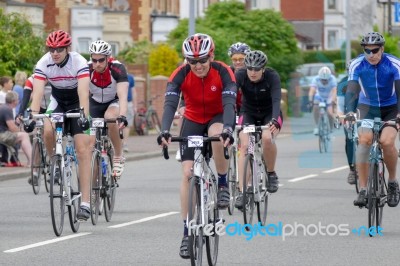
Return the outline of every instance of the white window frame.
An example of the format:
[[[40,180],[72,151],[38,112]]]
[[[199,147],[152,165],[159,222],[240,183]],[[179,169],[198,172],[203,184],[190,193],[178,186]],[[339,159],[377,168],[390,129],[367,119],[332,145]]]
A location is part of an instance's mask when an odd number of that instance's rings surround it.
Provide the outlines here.
[[[92,41],[91,38],[84,37],[80,37],[79,39],[78,37],[78,49],[79,53],[89,54],[89,46]]]

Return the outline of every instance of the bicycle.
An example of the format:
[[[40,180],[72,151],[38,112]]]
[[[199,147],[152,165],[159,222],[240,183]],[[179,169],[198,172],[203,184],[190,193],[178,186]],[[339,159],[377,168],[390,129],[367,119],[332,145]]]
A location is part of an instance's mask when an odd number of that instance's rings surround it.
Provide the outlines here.
[[[71,113],[78,110],[78,108],[65,113],[39,114],[33,114],[32,119],[40,119],[49,118],[55,125],[56,140],[55,143],[55,153],[50,160],[50,203],[52,224],[55,235],[59,237],[62,233],[64,224],[65,206],[67,206],[68,210],[70,225],[73,232],[76,233],[79,229],[80,222],[77,218],[77,214],[81,201],[81,197],[79,181],[78,167],[78,163],[72,137],[70,133],[64,134],[63,131],[64,120],[71,118],[84,118],[83,108],[80,108],[78,113]],[[66,136],[65,149],[63,146],[63,137]],[[29,110],[27,115],[30,115],[31,110]]]
[[[387,201],[387,184],[385,178],[385,165],[379,140],[381,128],[385,125],[396,125],[396,121],[392,120],[388,121],[382,121],[378,116],[372,120],[371,119],[357,120],[355,121],[361,123],[361,127],[369,128],[372,129],[373,137],[369,155],[369,171],[367,189],[367,198],[368,218],[368,227],[370,228],[374,226],[377,228],[382,225],[383,208]],[[370,238],[375,234],[369,230],[369,231]]]
[[[229,215],[233,215],[235,207],[236,194],[238,193],[238,170],[237,172],[238,166],[238,143],[239,139],[238,132],[238,126],[236,126],[233,135],[235,139],[234,143],[231,146],[229,153],[229,164],[228,168],[227,177],[230,195],[230,202],[228,206],[228,213]]]
[[[330,130],[329,119],[327,109],[327,103],[323,101],[322,101],[318,103],[319,110],[318,131],[319,149],[320,153],[327,152],[330,139]]]
[[[218,254],[219,236],[216,231],[216,228],[223,223],[223,219],[221,218],[217,204],[217,195],[218,187],[216,175],[209,165],[212,154],[211,147],[211,142],[216,141],[220,141],[220,137],[192,136],[186,137],[172,137],[170,142],[187,142],[188,147],[194,147],[195,153],[192,171],[192,176],[190,177],[188,210],[187,225],[189,229],[189,250],[191,265],[202,265],[203,248],[204,242],[206,245],[207,260],[209,265],[216,265]],[[212,229],[210,235],[205,235],[205,226],[211,225]],[[169,158],[168,152],[168,148],[164,146],[163,151],[165,160]],[[224,147],[224,156],[228,160],[228,150]]]
[[[91,170],[92,168],[90,185],[91,196],[90,200],[91,216],[91,220],[93,225],[97,224],[99,214],[101,213],[101,208],[103,207],[106,221],[110,223],[115,204],[116,190],[119,186],[112,174],[114,150],[112,143],[108,135],[108,130],[107,123],[116,123],[117,119],[92,118],[92,123],[91,134],[95,135],[96,137],[94,149],[91,162]],[[120,138],[123,139],[123,134],[120,129]]]
[[[37,120],[35,125],[36,129],[36,133],[34,137],[33,136],[32,153],[31,178],[31,182],[34,194],[39,194],[42,178],[44,181],[45,187],[47,192],[49,192],[49,185],[50,181],[49,176],[49,167],[50,163],[47,155],[47,151],[44,144],[42,134],[43,136],[43,119]]]
[[[265,225],[268,209],[268,199],[269,193],[266,188],[267,182],[267,177],[261,142],[262,131],[269,128],[269,126],[261,126],[250,125],[246,126],[237,126],[246,134],[248,134],[249,140],[248,148],[246,152],[244,165],[242,190],[243,196],[243,204],[242,213],[243,211],[244,224],[252,224],[255,206],[257,209],[257,215],[258,221],[261,225]],[[250,230],[247,226],[245,230]]]
[[[134,125],[135,123],[135,129],[139,136],[140,135],[148,135],[149,131],[150,130],[155,129],[159,134],[161,127],[161,123],[157,113],[152,104],[153,100],[157,99],[160,95],[157,95],[148,100],[147,108],[143,107],[138,109],[137,114],[135,114]],[[144,101],[139,103],[144,105]]]

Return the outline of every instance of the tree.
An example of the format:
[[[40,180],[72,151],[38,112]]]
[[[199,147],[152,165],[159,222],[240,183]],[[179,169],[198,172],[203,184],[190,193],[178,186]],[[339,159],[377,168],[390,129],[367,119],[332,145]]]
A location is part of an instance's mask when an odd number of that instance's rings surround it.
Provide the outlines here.
[[[281,77],[283,86],[288,79],[291,72],[295,70],[296,66],[302,63],[302,58],[298,48],[294,30],[292,25],[283,18],[280,13],[269,9],[247,11],[244,4],[237,1],[225,1],[210,5],[205,12],[205,17],[196,19],[196,32],[209,34],[214,40],[216,47],[215,55],[216,59],[231,64],[230,60],[227,54],[228,49],[231,44],[238,42],[244,42],[248,44],[252,50],[261,50],[265,52],[269,59],[268,65],[278,71]],[[188,19],[180,21],[177,27],[169,34],[168,39],[176,48],[180,53],[183,40],[187,37],[188,27]]]
[[[148,63],[149,61],[149,69],[150,75],[154,76],[157,75],[161,75],[169,77],[179,64],[181,60],[177,52],[172,48],[168,45],[164,43],[159,43],[152,49],[150,53]]]
[[[0,76],[5,75],[9,75],[13,76],[17,70],[25,71],[31,73],[34,66],[44,52],[44,38],[42,37],[35,36],[33,32],[32,26],[24,16],[18,13],[5,14],[3,9],[0,9]]]
[[[122,58],[125,62],[129,63],[140,64],[148,64],[149,55],[153,47],[152,43],[146,40],[142,41],[140,41],[134,44],[134,45],[123,50],[119,53],[117,58]]]

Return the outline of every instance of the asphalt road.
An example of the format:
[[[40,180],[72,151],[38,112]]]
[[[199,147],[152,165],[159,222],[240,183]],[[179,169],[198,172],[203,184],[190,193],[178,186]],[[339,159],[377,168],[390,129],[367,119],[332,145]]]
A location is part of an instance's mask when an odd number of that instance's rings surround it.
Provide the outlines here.
[[[179,211],[180,165],[172,157],[167,161],[160,157],[126,163],[125,173],[118,190],[117,201],[112,220],[109,224],[100,215],[98,224],[94,227],[90,222],[82,223],[78,234],[72,233],[67,219],[62,237],[56,237],[52,230],[48,195],[42,189],[40,194],[35,196],[24,178],[0,182],[0,209],[2,213],[0,220],[0,265],[186,265],[191,263],[187,260],[182,260],[178,254],[183,229]],[[399,210],[385,206],[384,210],[382,235],[371,238],[363,233],[357,235],[351,231],[367,225],[367,210],[354,207],[352,203],[356,195],[354,187],[346,183],[347,170],[342,131],[337,131],[332,140],[332,150],[326,154],[319,154],[316,138],[310,134],[282,137],[277,140],[279,152],[276,170],[280,179],[281,185],[278,192],[270,196],[267,221],[271,227],[282,225],[287,234],[297,226],[297,232],[287,236],[256,235],[250,240],[246,240],[247,236],[237,234],[233,236],[225,235],[220,238],[218,265],[397,265],[400,258],[397,245],[400,241]],[[226,210],[222,212],[226,225],[234,223],[243,224],[243,219],[240,212],[236,210],[233,216],[229,216]]]

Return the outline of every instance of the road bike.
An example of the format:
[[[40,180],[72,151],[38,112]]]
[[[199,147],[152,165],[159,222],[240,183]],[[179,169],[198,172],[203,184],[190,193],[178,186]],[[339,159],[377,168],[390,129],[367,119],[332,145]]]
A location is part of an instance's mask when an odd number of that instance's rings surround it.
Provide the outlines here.
[[[104,210],[105,220],[110,223],[114,208],[117,190],[115,189],[119,186],[112,174],[114,151],[112,143],[108,135],[108,123],[116,123],[116,119],[93,118],[92,121],[91,135],[96,135],[95,144],[91,162],[91,180],[90,185],[91,196],[90,200],[91,216],[91,220],[93,225],[97,224],[99,214]],[[120,129],[120,138],[123,139],[122,131]]]
[[[327,109],[327,103],[323,101],[320,101],[318,105],[319,109],[318,130],[318,135],[319,149],[320,153],[328,152],[328,148],[330,140],[330,131],[331,131],[330,127],[328,114]]]
[[[207,260],[209,265],[216,265],[218,254],[219,236],[216,231],[216,227],[223,224],[223,220],[220,215],[217,203],[218,181],[214,172],[210,166],[210,160],[212,156],[211,146],[211,142],[216,141],[220,141],[220,137],[192,136],[186,137],[172,137],[171,142],[186,142],[189,147],[194,147],[194,160],[192,170],[192,175],[189,180],[189,197],[187,221],[189,230],[189,249],[191,265],[202,265],[203,249],[204,242],[206,245]],[[163,151],[165,159],[169,158],[167,147],[164,147]],[[228,159],[228,149],[224,147],[224,154],[226,159]],[[211,233],[206,236],[205,232]],[[211,230],[208,229],[211,225]]]
[[[237,195],[239,191],[238,183],[239,185],[238,173],[237,168],[238,170],[238,154],[239,150],[238,147],[239,137],[239,133],[238,128],[239,130],[240,126],[236,126],[234,131],[233,134],[234,138],[234,142],[231,146],[229,152],[229,164],[228,168],[227,177],[230,195],[230,202],[228,206],[228,213],[229,215],[233,215],[235,207],[235,205],[236,195]]]
[[[38,119],[35,124],[36,132],[33,138],[32,147],[32,154],[31,177],[31,183],[33,190],[34,194],[38,194],[40,190],[42,180],[43,180],[47,192],[49,192],[49,185],[50,181],[49,168],[50,163],[45,146],[43,140],[43,119]]]
[[[32,115],[32,119],[43,119],[48,118],[51,122],[55,123],[55,153],[50,159],[50,204],[52,224],[55,235],[59,237],[62,233],[64,224],[64,217],[66,213],[65,208],[67,205],[70,224],[72,231],[76,233],[79,229],[80,223],[76,216],[80,206],[81,198],[78,169],[78,162],[74,145],[74,140],[70,133],[64,134],[63,128],[64,126],[64,120],[72,118],[84,118],[83,108],[78,108],[65,113],[37,114]],[[65,145],[63,145],[63,137],[65,137]],[[28,114],[29,115],[31,111],[29,109]]]
[[[139,108],[136,114],[135,115],[134,123],[135,125],[135,129],[138,135],[148,135],[150,130],[155,129],[159,134],[161,127],[161,123],[157,113],[154,107],[153,106],[152,102],[160,96],[158,95],[157,95],[148,100],[147,104],[147,108],[145,107]],[[140,103],[144,105],[144,102],[140,102]]]
[[[250,125],[246,126],[239,126],[243,129],[243,133],[248,134],[249,141],[248,142],[248,148],[246,152],[243,173],[243,182],[242,186],[243,200],[243,204],[242,213],[243,211],[244,224],[253,224],[254,209],[256,208],[258,221],[261,225],[265,225],[268,209],[268,199],[269,193],[266,188],[267,182],[267,177],[265,163],[263,158],[262,141],[262,131],[269,128],[269,126],[261,126]],[[247,231],[250,228],[246,227]]]

